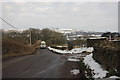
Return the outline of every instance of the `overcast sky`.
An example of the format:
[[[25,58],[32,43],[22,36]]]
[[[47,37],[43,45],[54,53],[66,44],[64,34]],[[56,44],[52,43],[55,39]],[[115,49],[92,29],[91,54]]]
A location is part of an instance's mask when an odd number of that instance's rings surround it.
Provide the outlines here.
[[[59,28],[72,29],[90,31],[118,31],[118,3],[116,2],[7,2],[2,4],[2,17],[7,21],[19,29],[27,29],[31,27],[34,28],[46,28],[44,27],[53,28]],[[3,22],[3,29],[14,29],[10,27],[10,26]]]

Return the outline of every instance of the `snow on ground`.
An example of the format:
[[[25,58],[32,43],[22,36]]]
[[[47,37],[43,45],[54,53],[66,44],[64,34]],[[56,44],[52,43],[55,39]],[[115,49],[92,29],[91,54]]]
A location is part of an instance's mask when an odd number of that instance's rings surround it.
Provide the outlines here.
[[[66,50],[61,50],[49,47],[48,48],[48,49],[58,53],[65,54],[63,53],[68,53],[68,51]]]
[[[119,78],[120,80],[120,77],[116,76],[111,76],[108,78]]]
[[[69,58],[66,60],[71,61],[76,61],[74,62],[81,61],[79,59],[75,59]]]
[[[72,53],[70,54],[75,53],[82,53],[84,51],[88,52],[92,52],[93,51],[93,47],[86,48],[88,47],[75,48],[69,51],[70,50],[62,50],[56,49],[49,47],[48,48],[48,49],[58,53],[64,54],[67,53]]]
[[[58,53],[64,54],[68,53],[72,54],[73,53],[82,53],[83,51],[90,52],[92,53],[86,56],[85,54],[75,54],[72,56],[70,56],[66,59],[69,61],[80,61],[79,57],[80,59],[80,57],[84,57],[83,63],[84,61],[85,65],[88,65],[93,72],[94,73],[93,78],[103,78],[107,76],[105,75],[109,72],[105,70],[101,67],[101,65],[96,62],[92,57],[93,56],[92,51],[93,51],[93,47],[88,47],[90,48],[85,47],[79,48],[75,48],[69,51],[67,50],[62,50],[56,49],[49,47],[48,48],[48,49]],[[71,70],[71,72],[73,75],[77,75],[79,72],[80,71],[76,69],[72,69],[74,70]],[[112,76],[110,77],[108,78],[120,78],[120,77],[114,76]]]
[[[72,58],[78,58],[76,59],[81,58],[82,58],[86,56],[88,54],[75,54],[71,56],[68,56]]]
[[[73,75],[78,75],[80,73],[78,69],[74,69],[70,71]]]
[[[95,70],[93,72],[96,74],[92,76],[94,77],[92,78],[103,78],[107,76],[105,75],[109,72],[105,70],[101,67],[101,65],[96,62],[95,61],[92,57],[93,54],[92,53],[88,55],[84,58],[84,63],[89,66],[91,70]]]
[[[79,60],[87,55],[85,54],[73,54],[69,56],[68,56],[67,60],[70,61],[81,61]]]
[[[80,48],[75,48],[71,50],[71,52],[76,53],[82,53],[84,51],[88,52],[92,52],[93,51],[93,47],[82,47]]]
[[[71,53],[69,54],[76,53],[82,53],[84,51],[88,52],[92,52],[93,51],[93,47],[86,48],[88,47],[75,48],[69,51],[67,50],[61,50],[49,47],[48,48],[48,49],[53,51],[54,52],[61,53],[62,54]],[[67,60],[70,61],[80,61],[81,56],[82,57],[85,57],[87,55],[85,54],[75,54],[73,55],[68,57]]]

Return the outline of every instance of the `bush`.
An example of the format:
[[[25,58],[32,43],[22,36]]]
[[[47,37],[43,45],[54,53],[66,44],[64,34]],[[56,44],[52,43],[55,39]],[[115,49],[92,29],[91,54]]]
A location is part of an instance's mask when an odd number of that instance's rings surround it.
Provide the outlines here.
[[[119,55],[120,49],[120,45],[116,44],[112,43],[114,42],[105,41],[105,42],[97,44],[98,45],[95,45],[93,54],[93,58],[103,66],[103,68],[104,68],[109,71],[111,71],[109,72],[113,74],[113,71],[111,70],[116,69],[117,69],[119,75],[120,77],[120,63],[119,65],[120,57],[120,53]]]
[[[73,48],[73,42],[72,41],[68,41],[68,50],[72,50]]]
[[[119,76],[117,70],[116,72],[113,68],[111,71],[110,69],[108,74],[107,72],[107,77],[114,76],[112,75]]]

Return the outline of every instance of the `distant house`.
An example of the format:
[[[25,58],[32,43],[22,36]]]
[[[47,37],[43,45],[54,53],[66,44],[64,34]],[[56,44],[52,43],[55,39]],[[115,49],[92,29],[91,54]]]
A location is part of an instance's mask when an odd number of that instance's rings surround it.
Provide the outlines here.
[[[100,36],[102,37],[104,37],[108,38],[109,41],[116,40],[120,40],[120,33],[116,32],[110,33],[112,32],[105,32],[107,33],[104,33]]]
[[[58,28],[54,29],[56,32],[59,32],[63,34],[68,34],[74,32],[74,30],[72,29],[61,29]]]
[[[100,42],[102,42],[108,39],[105,37],[94,37],[96,38],[91,38],[87,39],[87,47],[92,47],[96,44]]]

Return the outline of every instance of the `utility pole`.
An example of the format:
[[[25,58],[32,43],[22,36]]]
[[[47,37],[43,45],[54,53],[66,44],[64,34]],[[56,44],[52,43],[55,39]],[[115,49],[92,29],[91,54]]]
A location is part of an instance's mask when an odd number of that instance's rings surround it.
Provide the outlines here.
[[[30,46],[31,44],[31,27],[30,30],[30,38],[29,36],[30,40]]]
[[[39,35],[38,37],[39,33],[39,29],[37,29],[37,40],[39,40]]]

